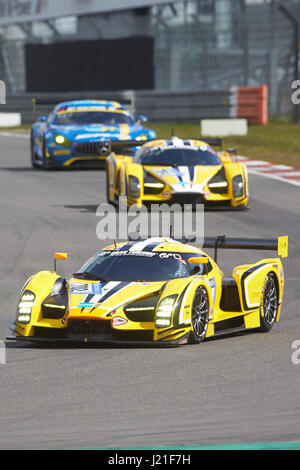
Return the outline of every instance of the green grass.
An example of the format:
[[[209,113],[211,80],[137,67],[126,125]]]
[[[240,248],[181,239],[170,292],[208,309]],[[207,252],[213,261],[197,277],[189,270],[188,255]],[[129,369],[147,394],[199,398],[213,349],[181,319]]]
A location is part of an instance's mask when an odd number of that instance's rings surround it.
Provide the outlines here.
[[[300,124],[294,124],[283,120],[281,121],[271,121],[265,126],[250,125],[248,129],[248,135],[244,137],[229,137],[223,139],[223,148],[233,147],[237,148],[238,154],[246,156],[252,159],[265,160],[288,165],[295,167],[300,168]],[[159,138],[167,138],[171,137],[173,129],[175,135],[182,138],[200,138],[200,123],[176,123],[168,122],[164,123],[150,122],[147,127],[152,128],[156,131]],[[29,123],[16,128],[5,129],[1,128],[0,130],[21,131],[29,131],[31,126]]]
[[[265,160],[288,165],[300,168],[300,124],[294,124],[282,121],[274,121],[265,126],[250,125],[248,129],[248,135],[244,137],[229,137],[223,139],[223,148],[233,147],[237,148],[238,154],[246,156],[252,159]],[[200,138],[200,123],[169,123],[150,123],[147,127],[152,128],[156,131],[159,138],[166,138],[172,136],[172,128],[175,135],[182,138]]]
[[[9,131],[18,132],[22,131],[23,132],[30,131],[32,124],[22,124],[21,126],[13,127],[0,127],[0,132],[3,131],[5,132]]]

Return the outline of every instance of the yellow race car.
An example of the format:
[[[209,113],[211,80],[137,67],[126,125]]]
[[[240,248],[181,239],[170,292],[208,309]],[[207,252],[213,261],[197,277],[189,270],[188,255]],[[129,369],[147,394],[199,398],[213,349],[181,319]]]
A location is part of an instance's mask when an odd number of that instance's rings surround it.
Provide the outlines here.
[[[56,267],[51,271],[41,271],[28,279],[22,290],[18,301],[16,317],[11,326],[13,333],[8,340],[92,342],[115,341],[151,342],[158,344],[170,344],[199,343],[206,338],[238,330],[257,328],[264,332],[268,332],[279,319],[283,297],[284,273],[280,257],[287,257],[288,237],[280,237],[276,240],[242,239],[221,237],[205,238],[203,247],[215,248],[215,259],[194,246],[167,238],[152,238],[136,242],[125,242],[108,246],[93,256],[67,281],[56,273]],[[218,248],[278,250],[278,258],[263,259],[256,263],[238,266],[234,269],[231,277],[225,277],[216,262]],[[56,252],[55,259],[67,258],[66,254]]]
[[[136,152],[134,156],[130,155],[126,151],[126,142],[120,143],[124,148],[113,149],[106,162],[106,184],[107,202],[118,205],[120,196],[127,196],[127,206],[157,203],[174,203],[195,205],[196,204],[204,204],[208,207],[224,207],[247,208],[249,193],[247,168],[245,164],[233,160],[232,154],[228,151],[215,151],[210,144],[221,144],[221,140],[207,141],[193,139],[189,141],[173,137],[166,140],[154,140],[143,144]]]

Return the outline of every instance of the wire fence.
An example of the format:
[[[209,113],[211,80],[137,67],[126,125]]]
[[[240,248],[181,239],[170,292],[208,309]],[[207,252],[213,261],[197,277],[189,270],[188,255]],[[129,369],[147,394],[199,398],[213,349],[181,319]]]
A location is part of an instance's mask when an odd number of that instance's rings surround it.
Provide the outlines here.
[[[101,39],[109,39],[134,36],[149,36],[154,38],[154,55],[153,59],[155,91],[220,90],[234,86],[255,86],[265,84],[269,86],[269,113],[273,116],[291,116],[293,108],[291,102],[291,86],[295,73],[295,32],[290,20],[279,10],[280,0],[174,0],[170,3],[137,10],[95,15],[91,17],[65,18],[65,28],[63,19],[49,21],[40,26],[33,24],[22,28],[12,27],[0,30],[0,79],[6,82],[8,92],[13,93],[26,92],[26,69],[24,48],[26,43],[50,43],[68,40]],[[300,0],[285,1],[283,5],[289,5],[294,13],[300,18]],[[144,57],[136,57],[136,67],[142,67]]]

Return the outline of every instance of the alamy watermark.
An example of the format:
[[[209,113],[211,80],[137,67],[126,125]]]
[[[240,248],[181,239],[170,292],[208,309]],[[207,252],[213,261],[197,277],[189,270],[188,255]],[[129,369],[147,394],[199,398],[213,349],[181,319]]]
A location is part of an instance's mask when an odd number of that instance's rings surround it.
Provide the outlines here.
[[[186,204],[182,206],[178,204],[169,205],[165,203],[159,204],[151,204],[150,209],[143,204],[139,207],[135,205],[131,206],[127,209],[127,197],[120,197],[118,211],[113,204],[103,204],[99,205],[96,212],[96,216],[101,218],[97,224],[96,233],[98,239],[103,240],[107,239],[112,240],[137,240],[141,238],[168,237],[178,240],[184,239],[199,243],[203,243],[204,237],[204,204],[196,204],[192,211],[191,206]]]
[[[0,365],[6,364],[6,348],[5,343],[4,341],[0,341]]]
[[[292,94],[291,96],[291,100],[294,105],[299,105],[300,103],[300,80],[296,80],[292,82],[291,88],[295,90]]]
[[[6,104],[6,85],[4,81],[0,80],[0,104]]]
[[[291,359],[292,364],[297,365],[299,365],[300,363],[300,340],[296,340],[292,342],[291,348],[295,350],[294,351],[292,354]]]

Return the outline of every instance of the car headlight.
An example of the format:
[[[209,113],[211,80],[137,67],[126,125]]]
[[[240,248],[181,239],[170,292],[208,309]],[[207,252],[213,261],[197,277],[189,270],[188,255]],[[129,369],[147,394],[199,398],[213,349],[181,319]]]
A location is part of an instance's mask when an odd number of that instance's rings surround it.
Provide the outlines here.
[[[137,136],[135,140],[140,141],[147,141],[148,139],[148,135],[144,134],[143,135]]]
[[[138,178],[132,175],[129,175],[129,196],[133,197],[134,198],[139,198],[140,196],[140,184]]]
[[[163,328],[167,327],[171,325],[171,321],[177,295],[172,295],[167,297],[166,297],[162,300],[158,306],[156,316],[156,320],[155,324],[157,328]]]
[[[62,146],[67,146],[68,148],[71,144],[70,140],[64,136],[59,134],[56,134],[54,137],[54,139],[55,143]]]
[[[233,186],[233,196],[236,198],[242,197],[243,196],[244,190],[243,180],[241,175],[238,175],[234,177],[232,182]]]
[[[35,295],[32,291],[28,290],[25,290],[22,295],[19,301],[17,309],[17,321],[18,323],[27,324],[30,322],[31,318],[32,309],[34,304],[35,299]]]

